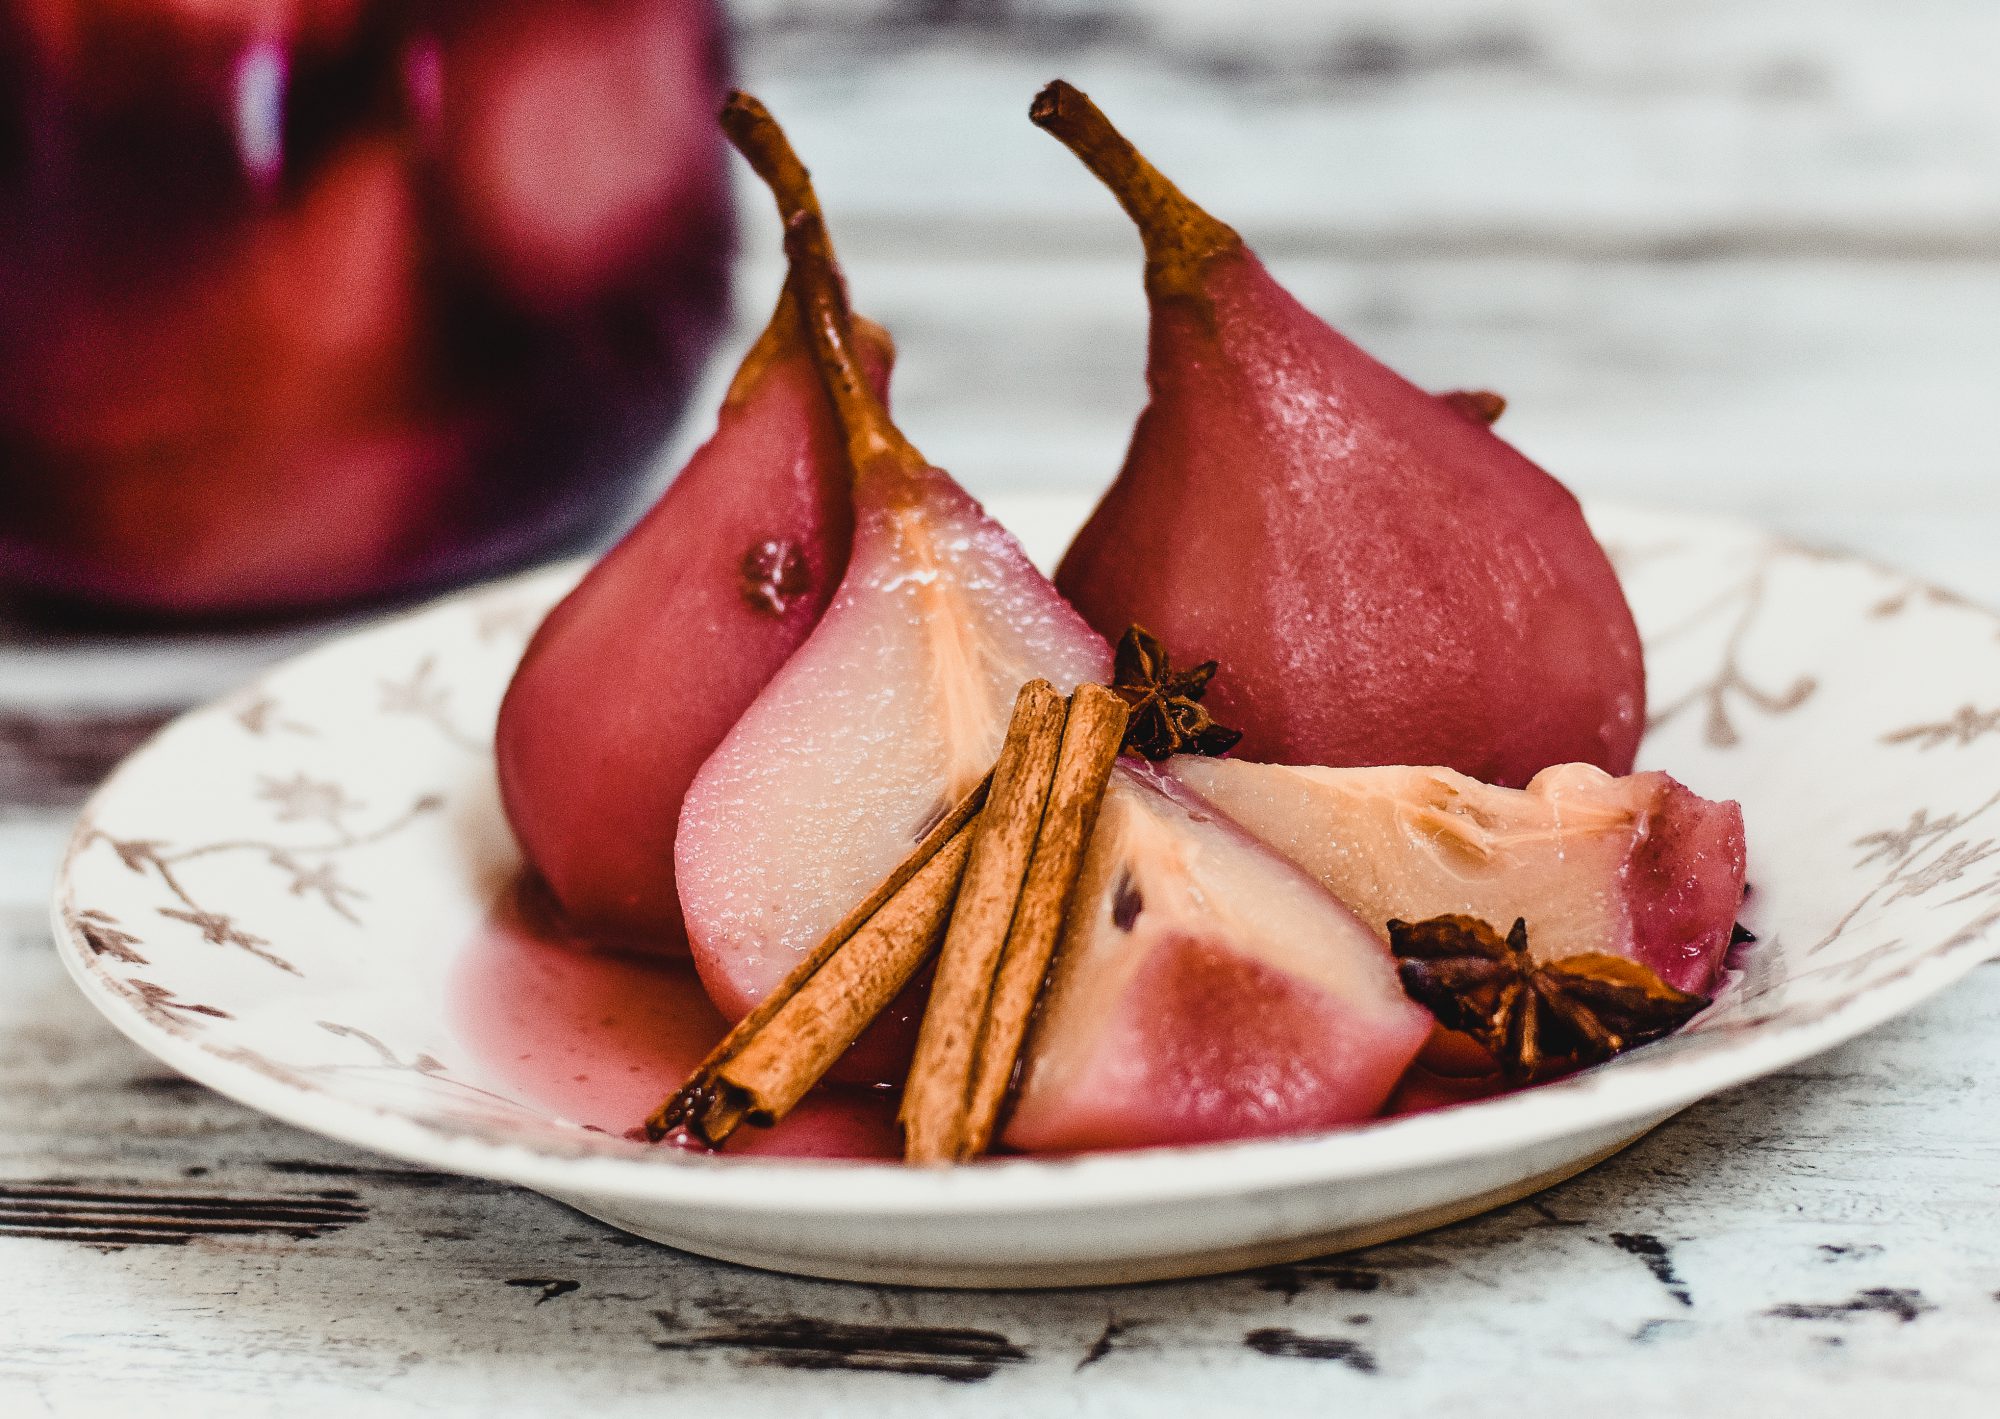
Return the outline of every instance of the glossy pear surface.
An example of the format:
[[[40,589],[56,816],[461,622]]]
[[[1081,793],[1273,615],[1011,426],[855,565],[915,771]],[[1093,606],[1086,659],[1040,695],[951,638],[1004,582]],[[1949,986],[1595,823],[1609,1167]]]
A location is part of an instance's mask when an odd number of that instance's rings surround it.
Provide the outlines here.
[[[1110,651],[1028,560],[1014,539],[943,473],[933,469],[857,489],[856,526],[847,574],[819,626],[724,740],[695,780],[682,811],[677,859],[681,898],[697,968],[717,1007],[733,1019],[747,1012],[849,908],[867,894],[997,758],[1015,694],[1026,679],[1045,677],[1063,691],[1107,675]]]
[[[1317,884],[1178,784],[1127,762],[1113,775],[1033,1033],[1005,1143],[1022,1151],[1060,1152],[1213,1142],[1338,1126],[1376,1115],[1431,1031],[1431,1016],[1404,995],[1386,947],[1368,927]]]
[[[1207,704],[1217,719],[1245,732],[1238,752],[1251,760],[1328,765],[1437,764],[1517,787],[1548,765],[1578,760],[1628,772],[1645,720],[1640,642],[1616,576],[1569,492],[1458,403],[1426,393],[1374,359],[1293,298],[1234,233],[1173,188],[1078,91],[1058,82],[1038,99],[1032,116],[1080,154],[1134,216],[1145,239],[1151,320],[1147,375],[1150,396],[1120,474],[1061,562],[1056,583],[1101,633],[1114,637],[1135,621],[1162,639],[1178,663],[1222,662]]]
[[[523,657],[500,711],[495,747],[503,802],[524,852],[575,924],[644,951],[685,951],[673,852],[682,799],[704,761],[817,624],[845,570],[853,528],[851,477],[841,434],[788,298],[737,376],[713,434],[651,510],[546,617]],[[878,384],[886,380],[888,344],[878,332],[866,344]]]
[[[1063,559],[1056,582],[1102,633],[1142,623],[1184,660],[1223,662],[1208,702],[1217,719],[1245,731],[1239,752],[1252,759],[1342,765],[1438,762],[1491,781],[1519,785],[1553,762],[1584,761],[1627,772],[1643,726],[1643,679],[1637,635],[1615,575],[1569,492],[1488,430],[1383,367],[1299,305],[1246,250],[1211,262],[1202,294],[1155,301],[1148,377],[1152,395],[1121,474]]]
[[[1741,811],[1736,803],[1705,800],[1662,772],[1614,778],[1587,764],[1564,765],[1544,771],[1524,790],[1491,787],[1445,769],[1409,767],[1334,769],[1180,758],[1173,773],[1324,885],[1385,939],[1388,919],[1415,921],[1446,914],[1470,915],[1504,930],[1518,917],[1526,920],[1531,951],[1542,960],[1591,951],[1620,955],[1647,965],[1672,987],[1705,996],[1714,992],[1744,891],[1745,852]]]

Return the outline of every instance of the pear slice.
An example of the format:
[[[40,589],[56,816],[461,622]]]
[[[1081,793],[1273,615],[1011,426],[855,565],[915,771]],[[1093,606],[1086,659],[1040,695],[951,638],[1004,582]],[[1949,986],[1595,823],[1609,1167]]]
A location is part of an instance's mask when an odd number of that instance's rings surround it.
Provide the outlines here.
[[[818,627],[724,740],[696,777],[682,811],[677,859],[680,894],[697,965],[717,1007],[732,1017],[748,1012],[814,943],[899,862],[940,816],[977,783],[999,753],[1013,699],[1022,682],[1042,676],[1067,694],[1079,681],[1105,678],[1109,651],[1033,567],[1015,541],[940,472],[903,500],[860,506],[847,575]]]
[[[1518,917],[1526,920],[1531,951],[1542,960],[1588,951],[1614,953],[1651,967],[1668,985],[1697,994],[1713,994],[1743,895],[1746,852],[1740,806],[1701,798],[1663,772],[1614,777],[1586,763],[1544,769],[1524,790],[1491,786],[1439,767],[1337,769],[1179,758],[1172,773],[1319,881],[1378,933],[1389,919],[1420,920],[1443,914],[1473,915],[1503,931]]]
[[[853,337],[844,288],[808,175],[761,104],[737,94],[723,112],[725,129],[773,189],[786,222],[790,277],[824,382],[841,421],[853,474],[854,532],[846,573],[818,625],[704,763],[683,801],[675,858],[680,900],[697,969],[716,1006],[731,1019],[747,1013],[994,763],[1018,687],[1039,676],[1067,695],[1079,681],[1106,678],[1110,649],[1034,567],[1016,541],[944,472],[930,466],[897,430],[868,380]]]
[[[1124,762],[1108,790],[1032,1038],[1005,1142],[1019,1150],[1047,1152],[1212,1142],[1338,1126],[1376,1115],[1431,1031],[1431,1016],[1403,995],[1392,960],[1374,932],[1326,891],[1164,774]]]

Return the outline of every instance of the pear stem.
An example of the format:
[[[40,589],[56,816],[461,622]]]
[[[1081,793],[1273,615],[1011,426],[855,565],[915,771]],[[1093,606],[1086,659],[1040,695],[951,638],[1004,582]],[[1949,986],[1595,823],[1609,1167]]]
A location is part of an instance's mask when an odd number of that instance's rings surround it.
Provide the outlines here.
[[[724,396],[725,408],[741,404],[783,350],[796,349],[799,335],[799,318],[792,292],[792,284],[788,276],[771,317],[739,365]]]
[[[756,98],[737,90],[727,98],[719,117],[726,135],[773,193],[784,228],[784,244],[789,266],[787,285],[798,305],[824,381],[846,435],[850,460],[859,479],[875,464],[887,462],[900,469],[925,467],[925,460],[897,428],[864,375],[853,345],[852,319],[839,266],[810,175],[769,110]]]
[[[1086,94],[1061,79],[1049,83],[1036,97],[1029,111],[1030,120],[1065,144],[1107,186],[1140,230],[1146,253],[1148,289],[1185,294],[1198,288],[1198,272],[1212,257],[1242,248],[1241,236],[1192,201],[1125,138]]]

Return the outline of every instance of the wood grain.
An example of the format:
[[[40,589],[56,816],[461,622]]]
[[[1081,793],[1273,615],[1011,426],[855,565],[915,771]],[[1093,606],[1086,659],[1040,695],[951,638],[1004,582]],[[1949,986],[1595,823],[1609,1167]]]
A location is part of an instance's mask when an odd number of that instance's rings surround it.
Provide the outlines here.
[[[954,1294],[845,1286],[749,1273],[636,1242],[529,1193],[399,1167],[286,1129],[163,1074],[98,1020],[61,977],[34,912],[8,912],[0,947],[0,1168],[7,1192],[61,1190],[188,1212],[254,1199],[274,1210],[344,1204],[340,1225],[296,1239],[266,1230],[193,1236],[169,1249],[111,1236],[38,1238],[0,1232],[1,1407],[30,1414],[37,1395],[71,1412],[143,1393],[172,1412],[257,1407],[281,1392],[295,1413],[435,1407],[446,1412],[655,1411],[663,1394],[688,1411],[742,1412],[783,1403],[901,1413],[1041,1413],[1236,1412],[1241,1405],[1347,1404],[1385,1413],[1469,1402],[1499,1373],[1540,1390],[1540,1411],[1753,1414],[1801,1386],[1839,1382],[1838,1415],[1921,1401],[1949,1412],[2000,1381],[2000,1361],[1981,1340],[2000,1315],[1990,1197],[2000,1158],[2000,969],[1985,967],[1961,990],[1847,1049],[1688,1111],[1629,1152],[1535,1200],[1404,1243],[1212,1281],[1069,1293]]]
[[[1409,1241],[1219,1280],[1073,1293],[970,1295],[855,1287],[756,1274],[639,1243],[530,1193],[402,1166],[285,1128],[166,1073],[99,1019],[65,981],[47,936],[43,900],[75,798],[163,706],[218,692],[326,629],[155,644],[67,639],[0,627],[0,1413],[644,1413],[1091,1414],[1483,1411],[1501,1382],[1546,1415],[1769,1415],[1811,1399],[1826,1416],[1983,1412],[1999,1384],[2000,967],[1846,1048],[1687,1111],[1631,1150],[1535,1199]],[[1137,242],[1099,188],[1023,116],[1029,95],[1059,71],[1087,87],[1171,174],[1247,234],[1307,302],[1432,387],[1494,387],[1512,400],[1501,429],[1584,491],[1744,511],[1810,535],[1832,535],[2000,600],[1994,545],[2000,290],[2000,10],[1968,0],[1530,0],[737,0],[743,78],[783,116],[814,167],[863,307],[898,333],[897,407],[916,441],[980,492],[1095,488],[1114,468],[1143,393]],[[759,195],[745,191],[744,330],[777,290],[775,239]],[[660,466],[708,430],[696,417]]]
[[[0,803],[41,808],[63,808],[79,802],[116,764],[140,745],[171,716],[172,711],[79,712],[53,708],[43,713],[0,712]]]

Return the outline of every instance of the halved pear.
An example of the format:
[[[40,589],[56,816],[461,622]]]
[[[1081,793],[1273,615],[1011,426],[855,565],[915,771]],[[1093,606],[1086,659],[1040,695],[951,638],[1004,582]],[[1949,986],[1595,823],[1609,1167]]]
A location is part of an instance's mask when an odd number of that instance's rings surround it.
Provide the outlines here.
[[[845,579],[819,625],[706,762],[685,798],[676,853],[681,900],[697,967],[717,1007],[734,1019],[764,997],[811,946],[900,861],[931,826],[984,775],[1000,751],[1012,702],[1022,682],[1042,676],[1066,693],[1081,681],[1104,679],[1110,651],[1031,564],[1014,539],[943,473],[930,470],[908,497],[884,500],[859,487],[855,538]]]

